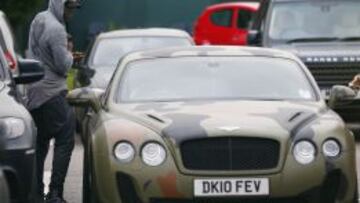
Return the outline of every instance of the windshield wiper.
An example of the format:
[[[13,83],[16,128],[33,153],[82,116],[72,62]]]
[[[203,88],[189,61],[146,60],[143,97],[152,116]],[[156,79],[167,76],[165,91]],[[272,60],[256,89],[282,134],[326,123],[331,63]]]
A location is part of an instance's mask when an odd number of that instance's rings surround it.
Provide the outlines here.
[[[299,38],[286,41],[287,44],[299,42],[316,42],[321,41],[319,42],[335,41],[339,40],[339,38],[333,37],[319,37],[315,38]]]
[[[339,38],[339,41],[346,41],[344,42],[349,41],[360,41],[360,36],[351,36],[353,37],[349,37]]]

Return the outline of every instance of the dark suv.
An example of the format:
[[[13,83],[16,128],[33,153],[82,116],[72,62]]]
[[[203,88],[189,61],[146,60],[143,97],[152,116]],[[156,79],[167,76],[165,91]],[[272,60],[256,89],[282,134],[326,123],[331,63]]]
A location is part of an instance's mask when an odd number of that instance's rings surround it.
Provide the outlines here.
[[[328,100],[331,88],[335,85],[347,85],[356,74],[360,73],[360,1],[356,0],[323,0],[319,1],[309,0],[264,0],[261,5],[255,21],[252,26],[248,39],[249,44],[258,46],[276,48],[290,51],[302,59],[312,73],[321,89],[322,95]],[[344,119],[354,131],[360,129],[356,122],[360,122],[360,113],[354,113],[356,106],[360,106],[356,101],[353,101],[334,108]]]
[[[4,175],[8,184],[12,202],[21,203],[31,203],[36,202],[35,197],[36,176],[35,175],[35,153],[36,129],[31,116],[24,106],[16,89],[16,85],[30,83],[41,79],[45,73],[38,62],[31,60],[23,60],[19,61],[19,73],[15,78],[11,75],[6,58],[5,57],[2,50],[0,48],[0,137],[4,142],[4,151],[1,151],[1,156],[0,163]]]

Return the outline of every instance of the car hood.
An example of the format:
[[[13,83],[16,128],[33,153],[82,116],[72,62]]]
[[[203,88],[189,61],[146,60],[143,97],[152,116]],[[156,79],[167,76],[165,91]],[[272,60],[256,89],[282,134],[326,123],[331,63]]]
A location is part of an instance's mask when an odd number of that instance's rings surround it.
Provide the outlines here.
[[[113,74],[115,70],[115,68],[110,66],[101,66],[103,67],[98,67],[94,68],[96,72],[95,73],[94,77],[91,80],[91,87],[93,88],[106,89],[107,85],[108,85]]]
[[[317,43],[310,42],[305,43],[295,43],[283,45],[279,45],[272,47],[274,48],[292,52],[294,54],[300,57],[300,58],[307,57],[360,57],[360,44],[359,42],[315,42]],[[341,58],[338,59],[341,61]]]
[[[300,103],[292,102],[271,101],[267,102],[259,101],[240,101],[236,102],[201,102],[167,103],[137,104],[117,105],[114,110],[127,115],[126,117],[133,121],[146,126],[156,131],[164,137],[168,138],[177,143],[192,139],[198,139],[210,137],[225,136],[249,136],[266,137],[278,139],[293,137],[302,126],[330,112],[323,102]],[[331,113],[330,117],[333,119],[340,119],[336,114]]]

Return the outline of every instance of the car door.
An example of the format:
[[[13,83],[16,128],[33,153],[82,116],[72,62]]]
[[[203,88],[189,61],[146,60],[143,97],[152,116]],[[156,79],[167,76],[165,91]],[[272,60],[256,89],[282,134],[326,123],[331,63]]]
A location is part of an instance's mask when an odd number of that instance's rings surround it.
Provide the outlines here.
[[[236,22],[235,23],[236,29],[234,29],[234,32],[232,36],[232,44],[237,45],[246,45],[247,43],[247,38],[249,26],[254,17],[255,12],[252,10],[248,8],[243,7],[239,7],[238,9],[237,7],[235,14],[235,18]]]
[[[234,30],[234,9],[232,8],[221,8],[223,9],[218,9],[213,11],[209,16],[210,25],[209,28],[209,40],[210,44],[218,45],[222,45],[232,44],[231,42],[231,38],[233,34]]]
[[[8,21],[5,15],[5,14],[0,11],[0,31],[2,35],[3,41],[4,44],[2,45],[4,53],[11,69],[13,73],[18,73],[16,69],[17,69],[17,63],[16,58],[15,47],[14,36],[12,30]]]

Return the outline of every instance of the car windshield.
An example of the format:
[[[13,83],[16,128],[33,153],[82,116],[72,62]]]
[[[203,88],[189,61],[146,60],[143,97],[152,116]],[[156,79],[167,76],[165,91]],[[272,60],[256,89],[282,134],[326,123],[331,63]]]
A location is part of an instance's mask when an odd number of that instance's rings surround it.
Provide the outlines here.
[[[355,39],[360,37],[360,1],[302,1],[298,2],[280,2],[275,4],[271,14],[271,19],[269,31],[269,37],[274,40],[293,41],[291,40],[305,41],[310,39],[325,40],[336,40],[350,38]]]
[[[128,53],[145,49],[154,48],[158,48],[170,46],[191,46],[191,41],[184,37],[123,37],[121,38],[109,38],[100,40],[97,46],[91,63],[93,67],[102,67],[106,66],[115,68],[117,64],[122,57]]]
[[[206,100],[234,100],[238,99],[243,100],[314,100],[315,98],[313,89],[308,79],[298,63],[291,60],[279,58],[253,57],[186,57],[182,58],[175,58],[144,60],[130,63],[126,67],[118,87],[117,102],[152,102],[171,101]]]

